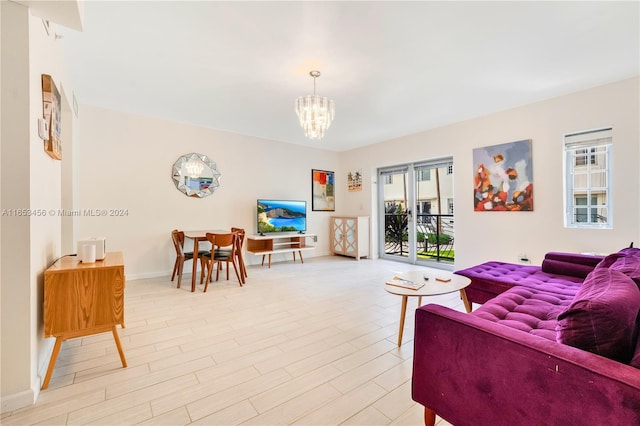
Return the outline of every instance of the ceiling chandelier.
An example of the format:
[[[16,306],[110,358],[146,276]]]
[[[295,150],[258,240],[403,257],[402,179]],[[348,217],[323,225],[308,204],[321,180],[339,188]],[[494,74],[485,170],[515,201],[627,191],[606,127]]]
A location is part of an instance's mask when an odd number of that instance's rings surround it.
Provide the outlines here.
[[[335,106],[334,101],[327,98],[316,95],[316,78],[321,75],[320,71],[312,70],[309,74],[314,79],[314,90],[313,95],[300,96],[296,101],[295,108],[296,114],[298,115],[301,127],[304,129],[305,136],[311,139],[322,139],[326,130],[330,127],[335,115]]]

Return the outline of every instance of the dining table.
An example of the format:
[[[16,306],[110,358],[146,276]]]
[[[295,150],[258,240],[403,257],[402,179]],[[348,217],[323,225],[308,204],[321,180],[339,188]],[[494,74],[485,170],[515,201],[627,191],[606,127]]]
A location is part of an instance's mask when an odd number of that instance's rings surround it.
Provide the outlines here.
[[[207,241],[206,234],[211,233],[215,234],[218,233],[230,233],[230,230],[218,229],[211,229],[209,230],[198,230],[184,231],[185,237],[193,240],[193,255],[192,276],[191,291],[195,293],[196,285],[197,267],[198,263],[199,253],[199,242],[203,241]],[[240,261],[243,262],[242,255],[240,251]]]

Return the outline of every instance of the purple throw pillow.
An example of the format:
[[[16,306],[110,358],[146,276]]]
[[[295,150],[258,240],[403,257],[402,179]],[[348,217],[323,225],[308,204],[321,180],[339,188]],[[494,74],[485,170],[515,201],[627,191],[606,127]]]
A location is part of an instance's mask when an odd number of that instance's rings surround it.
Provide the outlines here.
[[[633,356],[636,347],[637,327],[637,319],[640,308],[640,289],[631,279],[621,272],[607,268],[597,268],[588,275],[572,302],[557,318],[556,331],[556,340],[561,343],[569,345],[607,357],[628,364]]]
[[[630,277],[640,288],[640,248],[625,248],[616,253],[610,254],[598,264],[596,268],[607,268],[619,271]]]
[[[608,268],[618,259],[624,256],[620,253],[613,253],[608,255],[603,259],[603,260],[596,265],[596,269]]]

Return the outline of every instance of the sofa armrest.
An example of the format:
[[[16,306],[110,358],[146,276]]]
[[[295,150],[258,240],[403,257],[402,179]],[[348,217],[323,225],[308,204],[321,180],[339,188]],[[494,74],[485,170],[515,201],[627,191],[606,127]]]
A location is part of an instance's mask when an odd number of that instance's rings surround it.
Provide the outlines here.
[[[640,424],[640,370],[600,356],[536,336],[441,306],[430,304],[416,309],[412,388],[412,398],[455,425],[547,424],[582,424],[586,418],[592,424],[608,424],[614,418],[617,424]]]

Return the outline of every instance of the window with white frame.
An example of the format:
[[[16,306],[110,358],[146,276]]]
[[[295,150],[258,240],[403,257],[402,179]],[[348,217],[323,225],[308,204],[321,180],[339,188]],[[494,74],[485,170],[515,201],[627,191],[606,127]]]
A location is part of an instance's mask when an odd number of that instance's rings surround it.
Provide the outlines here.
[[[592,165],[596,165],[597,158],[596,153],[596,148],[585,148],[576,150],[575,163],[576,166],[584,166],[589,163]]]
[[[565,135],[564,142],[565,170],[565,227],[612,229],[611,163],[612,159],[612,128],[601,129]]]
[[[431,169],[429,168],[420,168],[416,169],[416,180],[419,181],[430,181],[431,179]]]

